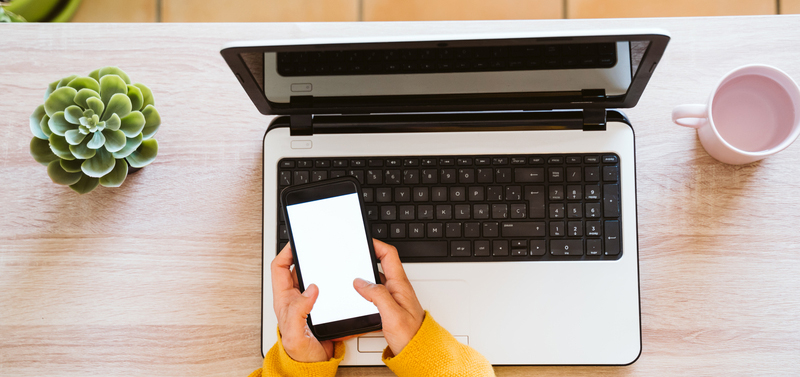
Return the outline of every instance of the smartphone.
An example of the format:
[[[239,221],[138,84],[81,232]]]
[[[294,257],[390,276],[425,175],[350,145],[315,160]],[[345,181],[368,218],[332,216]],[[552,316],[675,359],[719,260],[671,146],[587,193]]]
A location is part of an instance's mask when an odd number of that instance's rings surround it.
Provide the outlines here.
[[[353,286],[354,278],[361,278],[375,284],[380,281],[377,260],[365,214],[359,182],[350,176],[302,185],[288,187],[281,192],[281,203],[289,234],[300,290],[304,291],[312,283],[319,287],[319,295],[307,319],[310,330],[318,340],[334,339],[346,336],[380,330],[382,326],[379,313],[375,305],[362,297]]]

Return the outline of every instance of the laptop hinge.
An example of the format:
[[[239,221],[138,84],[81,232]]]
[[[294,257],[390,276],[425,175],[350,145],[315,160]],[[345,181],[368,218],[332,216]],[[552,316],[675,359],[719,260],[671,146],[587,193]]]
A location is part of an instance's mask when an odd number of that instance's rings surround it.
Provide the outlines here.
[[[583,110],[583,131],[606,131],[606,108],[588,108]]]
[[[313,115],[309,114],[298,114],[290,116],[290,136],[308,136],[313,135]]]

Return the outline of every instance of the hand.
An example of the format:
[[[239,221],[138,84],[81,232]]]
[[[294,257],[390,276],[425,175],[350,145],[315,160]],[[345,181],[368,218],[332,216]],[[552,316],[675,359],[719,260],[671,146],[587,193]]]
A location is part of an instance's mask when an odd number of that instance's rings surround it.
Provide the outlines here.
[[[312,362],[327,361],[333,356],[334,348],[333,341],[329,340],[320,342],[314,336],[309,329],[306,319],[312,308],[319,294],[318,286],[311,284],[301,295],[295,271],[291,270],[293,258],[290,246],[287,244],[271,263],[271,270],[273,294],[273,304],[278,323],[284,349],[291,358],[299,362]]]
[[[416,334],[420,327],[424,318],[424,312],[408,279],[399,258],[396,248],[377,240],[373,240],[376,255],[380,261],[386,280],[383,285],[379,284],[372,284],[362,279],[355,279],[353,284],[356,290],[366,299],[378,307],[382,322],[384,336],[393,354],[397,356]]]

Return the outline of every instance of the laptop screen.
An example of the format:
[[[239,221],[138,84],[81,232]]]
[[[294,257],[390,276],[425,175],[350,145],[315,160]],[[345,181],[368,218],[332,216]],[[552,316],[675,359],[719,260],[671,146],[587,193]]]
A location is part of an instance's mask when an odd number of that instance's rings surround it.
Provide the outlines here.
[[[467,36],[425,40],[419,37],[415,40],[325,39],[258,42],[249,47],[229,47],[222,52],[247,89],[258,106],[265,101],[271,114],[288,114],[302,112],[324,113],[329,109],[336,113],[363,112],[365,108],[380,108],[383,112],[400,111],[433,111],[437,106],[450,111],[469,110],[511,110],[600,107],[632,107],[638,99],[668,40],[667,35],[655,34],[592,35],[510,36],[504,35],[484,37]]]

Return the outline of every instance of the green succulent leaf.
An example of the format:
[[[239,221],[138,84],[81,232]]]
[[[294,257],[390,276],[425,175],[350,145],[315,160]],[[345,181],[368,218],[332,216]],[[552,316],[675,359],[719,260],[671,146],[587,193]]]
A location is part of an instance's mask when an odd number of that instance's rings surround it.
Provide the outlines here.
[[[100,90],[100,86],[98,82],[94,79],[90,77],[78,77],[69,82],[67,86],[71,87],[79,91],[85,88],[92,90],[96,92]]]
[[[105,106],[100,98],[91,97],[89,98],[88,98],[86,102],[87,102],[88,109],[92,110],[96,115],[102,114],[105,107]]]
[[[87,137],[78,145],[73,145],[68,148],[76,158],[83,159],[88,159],[93,157],[96,153],[96,149],[92,149],[87,146],[91,139]]]
[[[66,108],[64,112],[64,117],[66,121],[77,126],[80,124],[80,118],[84,116],[84,112],[79,106],[73,105]]]
[[[30,128],[31,131],[35,137],[41,139],[45,140],[49,137],[42,131],[40,125],[42,118],[46,116],[44,105],[39,105],[34,111],[29,118]]]
[[[89,89],[85,88],[79,90],[75,97],[74,101],[80,108],[84,109],[88,109],[91,107],[87,103],[88,98],[96,98],[102,105],[102,100],[100,100],[100,95],[96,91]]]
[[[58,156],[54,154],[50,148],[49,140],[41,139],[37,137],[33,137],[30,143],[30,152],[35,161],[39,162],[40,164],[47,165],[52,161],[59,160]]]
[[[83,162],[81,166],[83,173],[91,177],[99,178],[107,174],[112,171],[115,165],[115,160],[110,152],[109,152],[104,148],[98,148],[95,156]]]
[[[74,99],[77,93],[76,89],[69,87],[64,87],[56,89],[45,101],[44,104],[45,111],[48,116],[52,116],[55,112],[64,111],[68,107],[75,104]]]
[[[103,103],[108,104],[111,98],[116,94],[123,94],[127,96],[127,86],[123,79],[116,75],[107,75],[101,77],[99,82],[101,87],[100,90],[101,99]]]
[[[67,121],[65,116],[65,112],[60,111],[53,114],[49,119],[47,123],[48,130],[55,134],[60,136],[64,136],[66,132],[73,129],[77,129],[78,126]]]
[[[105,128],[114,131],[119,130],[121,123],[120,117],[115,113],[107,120],[105,124]]]
[[[40,122],[39,126],[43,133],[49,137],[52,133],[52,131],[49,126],[50,117],[46,115],[45,115]]]
[[[127,95],[123,94],[114,94],[108,103],[101,119],[103,121],[109,119],[113,114],[117,114],[119,117],[123,117],[127,115],[131,112],[131,102]]]
[[[104,145],[106,141],[106,140],[102,132],[95,132],[94,131],[93,136],[89,142],[88,141],[87,147],[91,149],[98,149]]]
[[[115,165],[112,171],[100,178],[100,184],[105,187],[118,187],[122,185],[127,176],[128,170],[128,165],[124,159],[119,159],[115,161]]]
[[[126,139],[126,144],[121,150],[112,153],[115,158],[119,159],[128,157],[132,153],[140,146],[143,140],[142,133],[138,133],[135,137]]]
[[[63,159],[72,160],[76,157],[70,152],[70,146],[65,137],[52,133],[49,139],[50,148],[54,154]]]
[[[86,135],[82,133],[77,129],[73,129],[75,130],[69,130],[65,133],[65,137],[67,141],[70,145],[79,145],[86,137]]]
[[[81,164],[82,164],[84,160],[74,159],[76,160],[62,160],[64,159],[60,160],[61,167],[67,172],[72,173],[80,173],[81,171]]]
[[[81,173],[69,172],[64,169],[63,168],[58,160],[54,160],[48,164],[47,172],[52,181],[55,183],[63,185],[72,185],[78,182],[82,175]]]
[[[144,140],[140,146],[135,151],[129,155],[126,159],[130,166],[136,168],[141,168],[151,163],[155,160],[158,150],[158,142],[154,139],[147,140]]]
[[[145,118],[145,125],[142,131],[143,137],[146,140],[152,138],[158,130],[161,123],[161,119],[159,114],[153,105],[148,105],[142,112]]]
[[[91,72],[90,73],[88,76],[94,79],[99,82],[100,80],[99,74],[100,68],[98,68]]]
[[[111,130],[107,128],[102,131],[102,133],[105,138],[105,144],[106,149],[110,152],[117,152],[123,148],[126,144],[127,139],[122,131],[118,130]]]
[[[119,68],[114,66],[110,66],[108,67],[104,67],[99,70],[99,77],[101,78],[107,75],[116,75],[120,77],[127,84],[131,83],[129,76],[125,72]]]
[[[146,122],[145,117],[140,111],[134,111],[129,114],[121,119],[121,123],[120,130],[124,132],[126,136],[130,138],[135,136],[141,134]]]
[[[128,85],[128,92],[127,94],[132,104],[132,110],[135,111],[141,110],[144,100],[143,94],[139,88],[133,85]]]
[[[57,89],[62,87],[66,87],[70,81],[71,82],[74,79],[78,77],[77,75],[70,75],[70,76],[63,78],[59,81],[57,85]]]
[[[142,108],[146,107],[148,105],[154,105],[154,98],[151,90],[146,85],[139,83],[133,84],[133,85],[140,89],[141,93],[142,91],[143,99]]]
[[[50,94],[56,90],[60,80],[56,81],[55,81],[49,84],[44,96],[44,100],[48,100],[47,99],[50,95]]]
[[[80,194],[84,194],[91,191],[97,187],[100,179],[96,178],[90,177],[82,173],[80,180],[76,183],[69,187]]]

